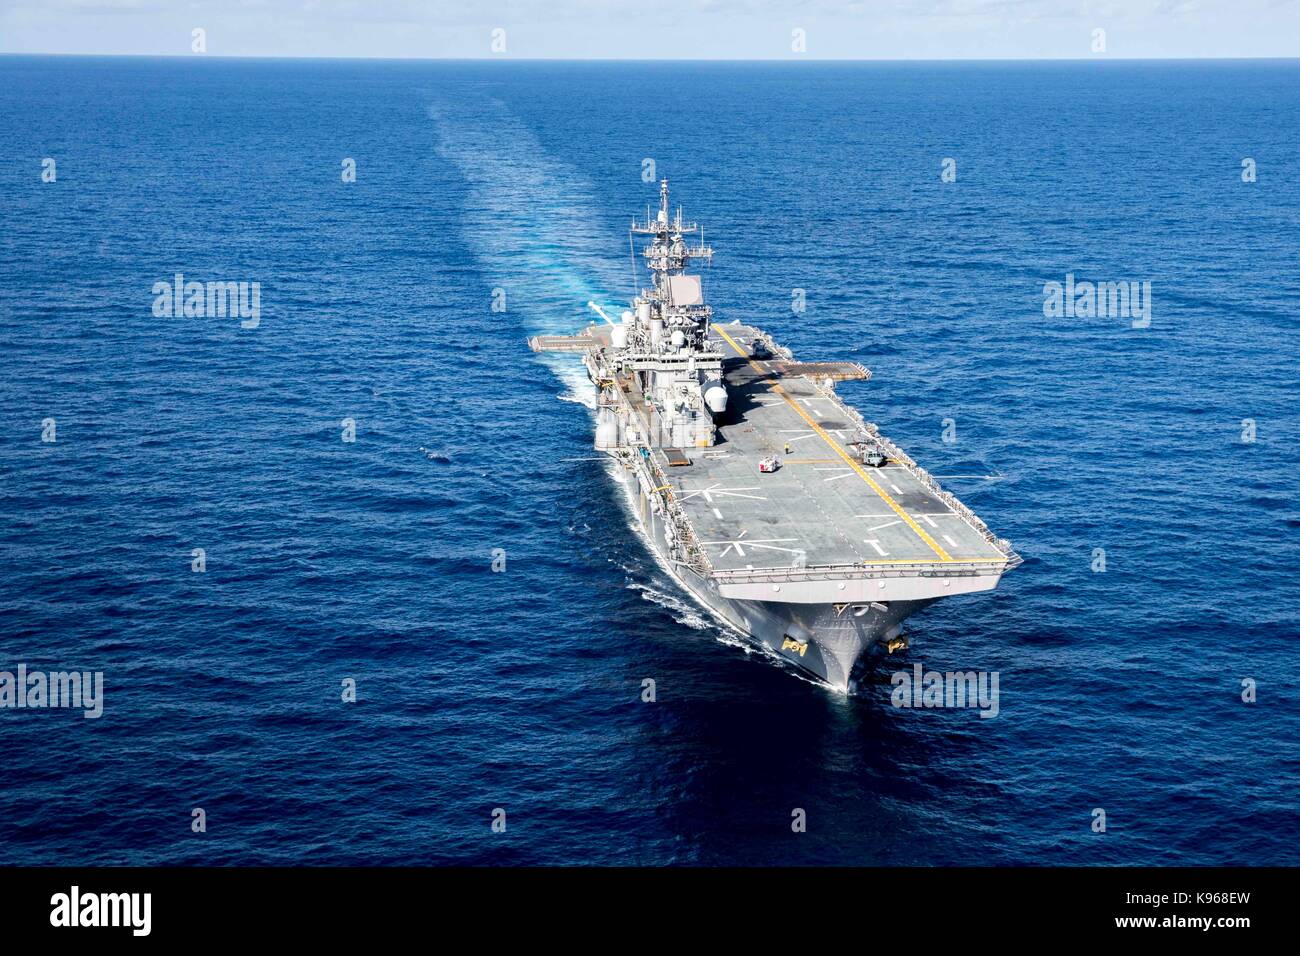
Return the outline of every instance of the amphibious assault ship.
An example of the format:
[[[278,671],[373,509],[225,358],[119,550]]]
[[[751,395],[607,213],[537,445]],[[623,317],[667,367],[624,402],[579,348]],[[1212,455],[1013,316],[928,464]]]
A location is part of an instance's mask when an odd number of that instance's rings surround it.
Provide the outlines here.
[[[658,212],[630,225],[653,281],[614,322],[599,305],[589,303],[604,319],[574,335],[534,337],[533,351],[579,352],[597,392],[595,444],[632,477],[633,501],[649,541],[674,579],[723,620],[842,692],[852,688],[856,665],[877,644],[892,652],[905,645],[903,619],[942,597],[994,589],[1003,573],[1022,562],[1008,542],[992,535],[983,522],[837,395],[835,382],[870,378],[863,365],[842,361],[799,361],[763,331],[736,320],[716,324],[692,264],[712,261],[712,248],[687,242],[700,228],[670,213],[668,180],[661,181]]]

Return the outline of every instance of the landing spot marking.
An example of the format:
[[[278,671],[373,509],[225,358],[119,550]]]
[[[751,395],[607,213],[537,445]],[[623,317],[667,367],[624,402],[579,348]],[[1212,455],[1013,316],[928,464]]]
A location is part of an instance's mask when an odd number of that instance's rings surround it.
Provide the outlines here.
[[[739,557],[746,557],[744,548],[748,547],[799,553],[799,549],[793,549],[777,547],[771,542],[787,542],[799,540],[795,538],[763,539],[746,539],[747,530],[741,533],[736,539],[729,539],[700,542],[705,545],[726,545],[719,557],[725,557],[734,549]]]
[[[747,494],[746,492],[759,490],[758,486],[728,489],[724,488],[718,483],[702,489],[687,490],[683,488],[678,494],[679,501],[702,495],[707,503],[714,504],[714,496],[726,496],[738,498],[746,498],[754,500],[767,500],[766,497]]]
[[[889,553],[882,548],[878,540],[874,539],[864,539],[865,543],[870,544],[875,549],[879,556],[885,556]]]

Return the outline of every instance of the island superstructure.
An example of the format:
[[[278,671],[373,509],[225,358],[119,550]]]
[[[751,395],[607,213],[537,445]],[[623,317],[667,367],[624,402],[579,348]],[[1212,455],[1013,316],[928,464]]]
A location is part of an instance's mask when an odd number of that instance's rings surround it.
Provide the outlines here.
[[[736,320],[716,324],[693,264],[712,260],[712,248],[687,241],[700,227],[670,212],[668,182],[661,181],[658,211],[630,227],[653,281],[615,321],[594,305],[605,320],[570,336],[538,336],[529,341],[535,351],[579,352],[597,392],[595,446],[634,477],[633,501],[648,540],[673,578],[720,618],[840,691],[853,686],[856,664],[876,645],[899,648],[904,618],[942,597],[995,589],[1003,573],[1022,562],[1012,548],[836,394],[836,381],[869,379],[868,370],[853,362],[801,362],[761,330]]]

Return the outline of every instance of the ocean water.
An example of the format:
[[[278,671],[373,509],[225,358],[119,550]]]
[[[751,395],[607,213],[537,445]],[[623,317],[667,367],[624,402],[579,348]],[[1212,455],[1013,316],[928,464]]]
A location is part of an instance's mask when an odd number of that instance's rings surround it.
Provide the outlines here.
[[[0,864],[1299,864],[1297,364],[1300,357],[1300,65],[1294,62],[981,64],[433,63],[0,57],[0,669],[103,671],[104,713],[0,709]],[[588,298],[618,306],[633,293],[625,226],[656,194],[641,176],[649,158],[718,251],[704,283],[719,320],[760,324],[804,358],[861,360],[875,376],[841,391],[1026,557],[994,594],[943,601],[910,620],[911,649],[880,666],[876,690],[848,699],[794,674],[709,620],[649,560],[616,484],[591,451],[591,396],[575,360],[530,354],[527,336],[579,328]],[[888,675],[913,666],[999,673],[1000,713],[892,708]],[[153,285],[186,278],[260,283],[260,320],[155,315]],[[1150,281],[1150,328],[1117,317],[1045,316],[1044,282]]]

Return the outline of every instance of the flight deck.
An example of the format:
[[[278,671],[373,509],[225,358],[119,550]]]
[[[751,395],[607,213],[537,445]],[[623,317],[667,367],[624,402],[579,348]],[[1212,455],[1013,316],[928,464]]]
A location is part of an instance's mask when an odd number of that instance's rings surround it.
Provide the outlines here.
[[[890,460],[878,468],[862,463],[853,446],[872,437],[844,413],[839,403],[805,374],[785,375],[780,358],[755,358],[751,344],[758,330],[738,324],[712,326],[709,341],[726,356],[723,373],[731,400],[712,447],[671,449],[682,457],[662,471],[678,504],[683,508],[712,568],[717,571],[867,564],[1005,565],[1008,559],[984,535],[938,497],[904,464]],[[772,456],[780,458],[783,466],[774,473],[759,473],[759,461]]]

